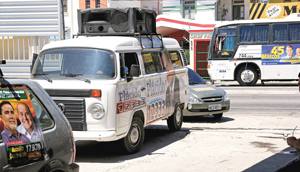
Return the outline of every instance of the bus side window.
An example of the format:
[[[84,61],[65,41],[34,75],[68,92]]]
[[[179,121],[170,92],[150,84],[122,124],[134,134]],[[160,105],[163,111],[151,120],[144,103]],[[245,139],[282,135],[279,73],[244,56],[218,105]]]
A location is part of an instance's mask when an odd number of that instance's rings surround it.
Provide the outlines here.
[[[236,27],[232,27],[234,28],[223,28],[218,31],[218,35],[216,36],[215,47],[214,47],[216,55],[218,55],[215,57],[222,58],[232,58],[237,45],[237,31]]]
[[[300,33],[299,35],[300,31],[300,24],[296,23],[298,24],[289,24],[289,35],[290,41],[300,41]]]
[[[286,24],[274,24],[273,27],[273,38],[274,42],[283,41],[288,41],[288,25]]]

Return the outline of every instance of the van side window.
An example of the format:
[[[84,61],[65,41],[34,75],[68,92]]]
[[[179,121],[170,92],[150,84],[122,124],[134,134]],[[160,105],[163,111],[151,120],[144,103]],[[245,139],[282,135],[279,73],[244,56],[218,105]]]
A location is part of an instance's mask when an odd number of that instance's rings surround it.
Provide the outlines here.
[[[181,58],[180,53],[176,51],[171,51],[169,52],[171,60],[171,61],[173,65],[173,66],[175,69],[182,68],[183,66],[183,64]]]
[[[146,74],[149,74],[159,72],[165,71],[165,70],[160,53],[158,52],[149,52],[145,53],[142,53],[144,64]]]
[[[134,65],[138,65],[139,67],[138,57],[136,53],[122,53],[124,54],[120,54],[121,58],[121,66],[126,68],[127,72],[126,76],[127,75],[130,74],[131,66]],[[126,77],[124,76],[123,76],[121,77]]]

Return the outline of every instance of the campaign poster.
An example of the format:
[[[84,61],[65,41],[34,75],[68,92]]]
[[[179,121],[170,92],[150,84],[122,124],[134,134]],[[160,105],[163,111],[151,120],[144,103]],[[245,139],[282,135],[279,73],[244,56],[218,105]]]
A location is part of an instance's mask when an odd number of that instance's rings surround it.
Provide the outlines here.
[[[300,44],[273,44],[269,45],[262,45],[262,55],[261,53],[262,61],[262,65],[275,65],[294,64],[300,64]]]
[[[8,87],[1,87],[0,90],[0,139],[5,145],[7,154],[8,164],[12,166],[18,166],[23,165],[42,160],[44,160],[46,156],[45,145],[41,127],[39,122],[36,108],[33,104],[32,100],[34,97],[31,90],[24,86],[10,86]]]

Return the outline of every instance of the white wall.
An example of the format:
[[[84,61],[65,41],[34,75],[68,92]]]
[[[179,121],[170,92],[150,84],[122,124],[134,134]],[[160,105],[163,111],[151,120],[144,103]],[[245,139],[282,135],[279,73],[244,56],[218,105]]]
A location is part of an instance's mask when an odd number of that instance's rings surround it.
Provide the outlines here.
[[[198,20],[202,22],[207,23],[215,21],[215,6],[216,0],[198,0],[196,4],[197,14],[195,16],[195,20]]]
[[[72,36],[77,34],[78,32],[78,14],[77,10],[80,8],[79,1],[80,0],[69,0],[68,3],[68,12],[69,13],[65,14],[65,28],[70,30],[69,37],[72,38]]]
[[[59,37],[61,36],[63,28],[61,24],[61,7],[60,0],[42,0],[44,1],[38,0],[0,0],[0,35],[7,36],[51,36],[56,35]]]
[[[136,7],[140,8],[141,6],[141,1],[139,0],[110,0],[109,5],[108,3],[108,7],[113,8],[123,8]]]
[[[169,15],[176,18],[182,18],[181,11],[182,13],[181,2],[180,0],[163,0],[162,5],[162,13],[165,15]]]

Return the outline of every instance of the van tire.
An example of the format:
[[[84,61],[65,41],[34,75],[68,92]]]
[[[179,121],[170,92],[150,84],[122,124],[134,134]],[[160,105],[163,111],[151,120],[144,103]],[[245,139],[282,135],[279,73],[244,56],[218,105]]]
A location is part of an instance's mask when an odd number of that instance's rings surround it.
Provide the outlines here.
[[[237,79],[238,83],[242,86],[252,86],[256,84],[258,79],[258,74],[257,70],[253,67],[251,66],[247,66],[249,67],[241,67],[238,71],[237,75]]]
[[[169,130],[173,132],[176,131],[180,130],[182,126],[183,120],[183,114],[182,109],[181,107],[177,105],[175,109],[175,111],[167,120],[167,122]]]
[[[144,141],[145,133],[144,128],[144,124],[141,118],[137,117],[134,117],[132,121],[131,126],[126,136],[122,139],[121,138],[121,142],[124,153],[128,154],[132,154],[138,152],[142,146]]]

